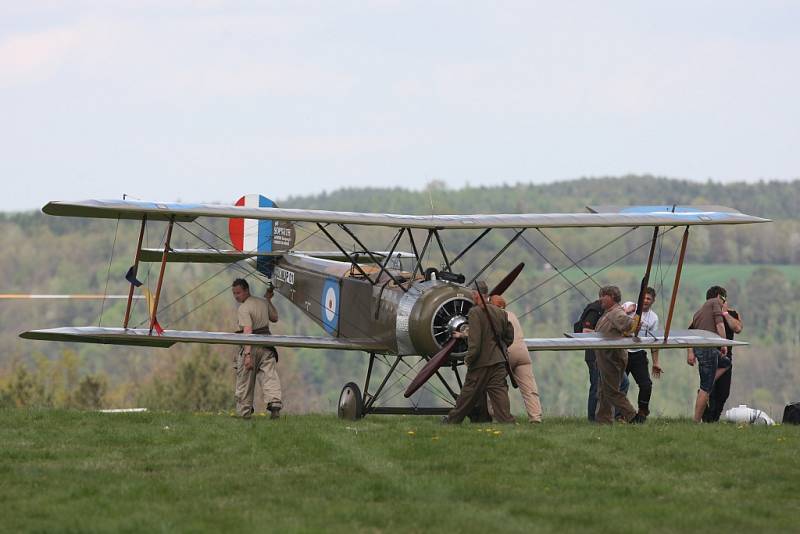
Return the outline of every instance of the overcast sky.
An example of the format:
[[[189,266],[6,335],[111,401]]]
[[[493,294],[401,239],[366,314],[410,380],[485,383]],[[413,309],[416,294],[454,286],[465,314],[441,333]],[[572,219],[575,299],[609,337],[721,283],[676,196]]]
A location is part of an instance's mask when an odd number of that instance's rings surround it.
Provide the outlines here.
[[[435,178],[453,186],[552,181],[588,176],[646,173],[699,180],[791,179],[800,177],[800,83],[800,2],[782,2],[494,2],[376,1],[370,2],[138,1],[0,1],[0,210],[33,209],[50,200],[133,197],[158,200],[233,201],[244,193],[259,192],[276,199],[350,186],[400,186],[420,188]]]

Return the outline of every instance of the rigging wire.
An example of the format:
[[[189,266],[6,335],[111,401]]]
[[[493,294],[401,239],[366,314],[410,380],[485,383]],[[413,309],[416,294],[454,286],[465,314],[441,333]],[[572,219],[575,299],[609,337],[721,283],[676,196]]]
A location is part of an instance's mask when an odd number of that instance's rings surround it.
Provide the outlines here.
[[[579,293],[588,301],[590,300],[563,272],[540,251],[529,240],[523,236],[521,236],[524,242],[557,271],[558,274],[563,277],[566,282],[574,289]],[[588,274],[584,272],[588,276]]]
[[[417,369],[405,361],[404,357],[399,357],[401,360],[409,369],[409,371],[404,371],[397,368],[396,367],[395,372],[401,374],[392,383],[384,388],[389,391],[403,379],[411,379],[409,373]],[[422,387],[422,389],[426,389],[432,394],[452,406],[452,399],[448,398],[443,392],[434,386],[428,380]],[[384,403],[388,402],[397,397],[403,390],[401,389],[396,391],[392,394],[382,400]],[[387,367],[391,367],[388,361],[388,357],[383,355],[384,361],[382,361]],[[419,404],[415,405],[412,401],[412,406],[416,406]],[[376,362],[381,360],[376,358]]]
[[[666,275],[666,273],[670,271],[677,255],[681,245],[681,241],[680,240],[676,243],[676,247],[674,251],[671,259],[666,271],[663,272],[662,277],[660,283],[659,292],[663,291],[664,282],[664,278]],[[663,315],[665,311],[664,305],[666,307],[666,302],[662,300],[661,309]]]
[[[590,275],[576,262],[572,260],[570,256],[557,244],[547,235],[539,228],[535,229],[552,244],[556,248],[571,262],[571,266],[574,265],[596,285],[597,285],[598,289],[602,286]]]
[[[593,251],[574,262],[576,264],[585,260],[601,251],[620,239],[639,228],[637,227],[632,227]],[[510,305],[550,282],[560,275],[557,272],[546,279],[508,302],[508,305]]]
[[[645,246],[651,244],[651,238],[639,245],[624,255],[591,274],[596,275],[602,272],[631,255]],[[567,288],[519,316],[517,317],[520,319],[546,305],[570,290],[572,288]],[[661,233],[660,236],[662,236],[677,228],[674,226],[667,230]],[[579,284],[588,279],[589,278],[584,278],[577,283]]]
[[[101,306],[98,323],[98,326],[102,326],[102,321],[104,310],[104,306],[108,290],[108,286],[110,277],[110,271],[114,255],[116,240],[117,240],[120,218],[118,215],[117,222],[115,228],[115,232],[107,270],[107,277],[105,282],[105,286],[103,294],[103,298],[101,302]]]
[[[184,298],[229,269],[235,269],[244,274],[246,278],[258,272],[254,270],[252,272],[237,264],[228,264],[205,280],[166,305],[159,311],[165,311]],[[227,287],[191,310],[191,312],[183,314],[179,319],[170,322],[174,323],[179,321],[217,297],[229,289]],[[208,246],[219,252],[220,250],[198,235],[193,232],[183,225],[176,223],[182,228]],[[320,231],[318,230],[298,241],[297,246]],[[143,321],[136,326],[141,326],[147,321]],[[201,224],[197,223],[199,225],[205,229]],[[213,234],[211,230],[206,230]]]
[[[184,319],[189,315],[212,300],[213,300],[230,289],[226,287],[214,295],[182,315],[178,319],[164,324],[174,324]],[[339,313],[339,321],[348,326],[361,333],[365,338],[373,341],[380,342],[378,338],[370,335],[358,325],[342,318],[341,313]],[[246,274],[244,276],[245,279],[260,273],[256,270],[249,269],[233,263],[230,267],[235,268]],[[308,295],[307,298],[320,306],[325,306],[322,302]],[[201,241],[210,246],[203,238],[196,236]],[[148,319],[140,323],[137,327],[143,326]],[[317,232],[306,237],[303,241],[311,237]],[[222,271],[213,275],[218,276]]]

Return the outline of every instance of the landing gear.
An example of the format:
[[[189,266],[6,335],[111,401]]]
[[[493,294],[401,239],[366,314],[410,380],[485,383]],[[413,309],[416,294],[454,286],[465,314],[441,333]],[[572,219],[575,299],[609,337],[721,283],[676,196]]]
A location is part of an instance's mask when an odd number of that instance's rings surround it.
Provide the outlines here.
[[[387,387],[387,383],[396,372],[401,373],[398,366],[402,361],[408,368],[412,368],[408,363],[404,362],[404,358],[412,358],[408,356],[395,356],[391,365],[388,358],[377,359],[375,354],[371,353],[366,377],[363,392],[355,382],[349,382],[344,385],[339,398],[337,414],[340,419],[355,421],[361,419],[369,414],[400,415],[446,415],[454,404],[457,394],[438,371],[435,375],[451,398],[440,397],[450,407],[400,406],[376,405],[376,402],[385,390],[389,390],[387,401],[394,397],[391,386]],[[370,394],[370,382],[374,369],[376,360],[390,366],[377,388]],[[455,364],[452,367],[460,390],[461,384],[461,379]]]
[[[360,419],[364,416],[364,405],[360,389],[354,382],[348,382],[343,388],[339,397],[338,410],[338,418],[343,419],[354,421]]]

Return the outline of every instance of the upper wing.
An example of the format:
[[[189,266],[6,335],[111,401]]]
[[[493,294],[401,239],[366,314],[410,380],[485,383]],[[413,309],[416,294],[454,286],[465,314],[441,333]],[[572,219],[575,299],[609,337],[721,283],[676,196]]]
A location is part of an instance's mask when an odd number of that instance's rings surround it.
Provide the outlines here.
[[[53,341],[64,341],[121,345],[129,345],[166,348],[176,343],[191,343],[266,346],[270,347],[311,348],[364,351],[371,352],[386,352],[387,348],[372,340],[366,339],[344,339],[323,337],[278,335],[242,334],[219,332],[189,331],[165,330],[162,335],[149,335],[149,329],[130,329],[103,327],[61,327],[50,329],[32,330],[21,333],[20,338]]]
[[[768,219],[750,216],[728,208],[723,211],[705,211],[689,207],[639,206],[632,211],[605,213],[496,214],[456,215],[410,215],[274,208],[255,208],[210,204],[190,204],[119,200],[88,200],[76,202],[51,202],[44,206],[43,212],[52,215],[103,218],[141,219],[145,215],[151,220],[168,220],[173,217],[178,221],[191,221],[200,216],[368,225],[404,228],[439,229],[470,228],[579,227],[611,227],[737,224],[768,222]]]
[[[286,255],[286,251],[261,252],[251,251],[244,252],[236,250],[202,249],[169,249],[167,260],[171,262],[212,263],[233,263],[250,258],[263,257],[278,257]],[[294,253],[321,259],[350,262],[348,258],[340,251],[298,251]],[[140,255],[140,261],[147,262],[161,262],[163,257],[163,249],[143,248]],[[358,263],[372,263],[372,258],[365,253],[351,252],[351,257],[356,257]],[[413,259],[417,258],[413,254],[404,252],[392,252],[395,257]],[[390,253],[386,251],[370,251],[372,255],[378,259],[383,259]]]
[[[607,337],[597,333],[564,334],[569,337],[559,338],[528,338],[524,340],[529,351],[550,351],[595,349],[654,349],[677,348],[712,347],[743,345],[748,345],[744,342],[729,340],[707,331],[701,330],[676,330],[671,332],[666,344],[662,334],[637,338],[629,337]]]

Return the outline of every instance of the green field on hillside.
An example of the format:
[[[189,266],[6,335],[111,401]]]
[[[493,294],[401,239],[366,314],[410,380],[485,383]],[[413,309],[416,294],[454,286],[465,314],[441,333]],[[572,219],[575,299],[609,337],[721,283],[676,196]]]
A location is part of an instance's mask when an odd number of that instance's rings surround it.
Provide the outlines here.
[[[689,285],[705,289],[713,285],[725,285],[731,280],[746,282],[754,272],[761,268],[776,269],[791,283],[800,281],[800,266],[775,264],[765,265],[688,264],[682,268],[681,287]],[[658,285],[662,277],[665,287],[671,288],[675,273],[675,265],[670,266],[667,260],[661,267],[662,271],[658,271],[655,264],[651,273],[651,285]],[[614,271],[622,271],[640,279],[645,271],[645,265],[626,265],[620,264],[604,271],[597,277],[601,280],[608,280]],[[571,281],[578,282],[587,276],[576,267],[562,271]],[[530,271],[526,275],[547,275],[552,276],[556,271]],[[601,268],[600,267],[583,267],[590,275]]]
[[[800,443],[800,426],[695,425],[685,421],[661,419],[639,426],[598,427],[577,419],[552,419],[543,424],[441,426],[435,418],[373,417],[354,423],[327,416],[295,416],[273,422],[261,417],[246,422],[226,415],[175,413],[112,414],[37,410],[0,410],[0,500],[3,512],[0,528],[7,531],[246,531],[305,532],[540,531],[661,532],[699,530],[781,532],[796,529],[800,489],[800,466],[795,455]]]
[[[791,283],[800,281],[800,266],[794,265],[738,265],[716,264],[686,264],[682,270],[681,285],[689,281],[696,287],[706,288],[716,284],[725,285],[729,280],[746,281],[757,270],[764,267],[777,270]],[[646,266],[623,266],[622,269],[638,277],[643,275]],[[674,265],[665,280],[665,284],[671,287],[675,270]],[[666,268],[669,262],[663,266]]]

